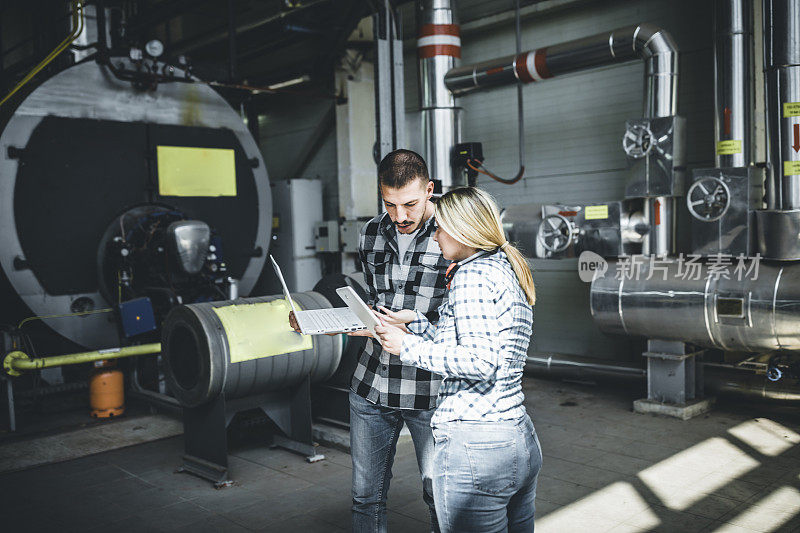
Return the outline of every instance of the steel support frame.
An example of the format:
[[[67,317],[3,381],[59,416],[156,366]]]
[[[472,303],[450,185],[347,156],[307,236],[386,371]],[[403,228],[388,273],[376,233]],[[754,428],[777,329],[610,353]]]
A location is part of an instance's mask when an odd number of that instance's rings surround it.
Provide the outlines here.
[[[232,484],[228,471],[228,452],[227,429],[236,414],[254,408],[259,408],[271,419],[283,434],[273,434],[273,445],[304,455],[309,462],[321,461],[325,456],[318,455],[313,442],[309,375],[298,385],[285,389],[242,398],[226,399],[223,393],[209,403],[183,410],[185,449],[182,466],[177,471],[193,474],[213,482],[218,489]]]

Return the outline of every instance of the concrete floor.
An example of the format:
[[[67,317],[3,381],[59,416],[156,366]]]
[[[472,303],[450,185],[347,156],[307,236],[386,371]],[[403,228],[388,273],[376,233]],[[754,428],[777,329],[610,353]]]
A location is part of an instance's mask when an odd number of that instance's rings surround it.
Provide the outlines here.
[[[639,396],[638,392],[525,378],[527,406],[534,419],[545,455],[537,499],[537,532],[718,531],[800,531],[800,432],[794,412],[722,403],[711,414],[687,422],[631,413],[631,401]],[[69,461],[0,475],[1,531],[276,531],[330,532],[350,530],[350,455],[322,447],[327,460],[309,465],[295,454],[250,443],[236,445],[230,455],[231,473],[239,485],[219,491],[194,476],[173,473],[182,451],[182,437],[175,437]],[[427,531],[427,518],[412,445],[406,437],[399,444],[389,496],[389,524],[391,532]]]

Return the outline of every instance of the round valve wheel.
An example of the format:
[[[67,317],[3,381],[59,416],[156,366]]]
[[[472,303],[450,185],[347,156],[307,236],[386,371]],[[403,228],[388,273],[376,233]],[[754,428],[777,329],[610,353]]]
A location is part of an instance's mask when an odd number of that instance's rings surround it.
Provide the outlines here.
[[[545,249],[551,252],[556,253],[562,252],[567,249],[573,240],[574,232],[574,225],[566,217],[557,214],[547,216],[543,219],[537,232],[537,239]]]
[[[721,179],[714,177],[705,177],[696,181],[689,189],[686,196],[687,206],[690,213],[699,220],[706,222],[711,222],[720,219],[728,209],[730,205],[730,191],[728,187]]]
[[[651,131],[647,125],[639,124],[635,124],[627,129],[622,142],[625,153],[630,157],[637,159],[643,158],[651,152],[656,141]]]

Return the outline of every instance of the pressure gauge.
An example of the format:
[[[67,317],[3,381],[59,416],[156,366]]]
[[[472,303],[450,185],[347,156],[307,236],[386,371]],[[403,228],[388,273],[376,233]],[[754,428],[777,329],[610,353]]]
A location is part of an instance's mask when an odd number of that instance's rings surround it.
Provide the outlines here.
[[[162,55],[164,51],[164,47],[162,43],[158,40],[154,39],[146,43],[145,48],[147,54],[154,58],[157,58]]]

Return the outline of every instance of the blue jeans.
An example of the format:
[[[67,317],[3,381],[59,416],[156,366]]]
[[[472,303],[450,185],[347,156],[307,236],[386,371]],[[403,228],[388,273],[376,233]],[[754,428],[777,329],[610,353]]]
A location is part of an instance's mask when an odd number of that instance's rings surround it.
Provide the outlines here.
[[[534,504],[538,474],[542,464],[541,449],[531,419],[526,415],[518,420],[488,423],[455,421],[434,428],[435,445],[433,485],[437,514],[442,532],[534,532]]]
[[[414,445],[423,485],[423,499],[429,506],[432,531],[439,532],[433,499],[432,481],[434,442],[430,422],[434,410],[412,410],[389,408],[373,404],[351,391],[350,396],[350,431],[353,468],[352,493],[352,510],[353,532],[362,533],[387,532],[386,502],[397,441],[404,422],[408,426]]]

